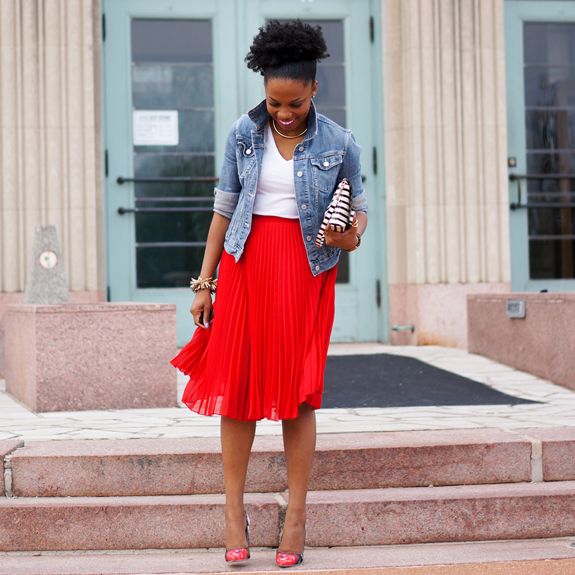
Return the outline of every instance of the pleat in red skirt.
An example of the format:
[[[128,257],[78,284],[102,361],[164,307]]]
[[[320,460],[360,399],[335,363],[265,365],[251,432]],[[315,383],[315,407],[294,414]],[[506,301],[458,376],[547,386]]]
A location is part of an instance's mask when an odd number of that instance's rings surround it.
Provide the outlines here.
[[[297,417],[300,404],[306,403],[316,409],[321,406],[325,364],[335,311],[335,283],[337,266],[314,277],[309,266],[299,220],[268,216],[253,215],[251,230],[242,255],[238,262],[224,250],[219,267],[217,292],[214,304],[212,321],[207,329],[197,327],[192,338],[170,362],[189,377],[181,401],[193,411],[205,415],[218,414],[240,420],[283,420]]]

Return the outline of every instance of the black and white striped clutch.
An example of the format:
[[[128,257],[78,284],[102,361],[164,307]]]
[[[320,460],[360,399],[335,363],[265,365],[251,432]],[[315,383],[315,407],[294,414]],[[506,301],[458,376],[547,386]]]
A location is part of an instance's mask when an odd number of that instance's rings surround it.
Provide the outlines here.
[[[325,242],[325,232],[328,226],[333,230],[339,232],[343,232],[351,226],[355,212],[351,208],[351,185],[347,178],[343,178],[334,192],[333,197],[326,211],[315,241],[316,247],[322,247]]]

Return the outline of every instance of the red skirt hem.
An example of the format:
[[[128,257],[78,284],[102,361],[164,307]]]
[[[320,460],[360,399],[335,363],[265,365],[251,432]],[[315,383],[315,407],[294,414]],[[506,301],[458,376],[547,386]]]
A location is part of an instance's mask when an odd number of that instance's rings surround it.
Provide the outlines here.
[[[321,407],[324,371],[335,310],[335,281],[337,266],[314,277],[311,273],[303,240],[299,221],[269,216],[254,216],[251,231],[239,262],[225,251],[221,257],[213,318],[208,328],[196,328],[191,339],[169,363],[190,377],[181,400],[190,410],[203,415],[220,415],[245,421],[294,419],[298,416],[300,405],[305,403],[316,409]]]

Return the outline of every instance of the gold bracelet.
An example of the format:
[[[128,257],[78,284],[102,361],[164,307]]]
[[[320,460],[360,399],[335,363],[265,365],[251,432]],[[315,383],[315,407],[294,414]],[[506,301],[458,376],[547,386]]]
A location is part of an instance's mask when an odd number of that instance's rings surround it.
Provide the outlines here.
[[[205,289],[209,289],[211,293],[215,293],[217,285],[217,279],[213,280],[211,276],[207,278],[203,278],[199,276],[197,279],[191,278],[190,285],[191,290],[195,293],[201,290]]]

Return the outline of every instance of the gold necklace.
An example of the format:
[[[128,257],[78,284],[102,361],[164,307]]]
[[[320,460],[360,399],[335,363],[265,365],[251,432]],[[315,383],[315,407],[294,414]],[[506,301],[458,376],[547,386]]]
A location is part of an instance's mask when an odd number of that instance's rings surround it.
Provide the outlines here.
[[[274,119],[272,117],[272,125],[276,133],[282,137],[286,138],[287,139],[294,139],[300,137],[306,133],[308,128],[306,127],[304,131],[297,135],[292,136],[286,135],[280,132],[276,126],[275,123]]]

